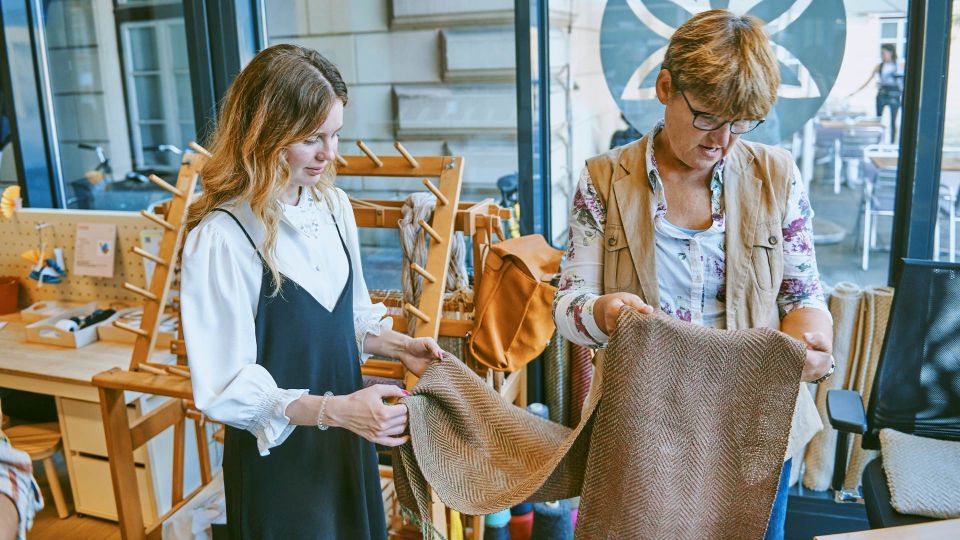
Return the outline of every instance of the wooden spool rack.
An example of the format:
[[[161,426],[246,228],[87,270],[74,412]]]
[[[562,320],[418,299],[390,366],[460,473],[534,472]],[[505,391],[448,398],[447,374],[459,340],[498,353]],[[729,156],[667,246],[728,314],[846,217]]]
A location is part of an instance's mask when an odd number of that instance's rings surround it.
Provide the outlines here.
[[[140,328],[116,325],[137,335],[129,368],[108,370],[95,376],[92,383],[99,388],[112,479],[121,533],[123,539],[161,538],[162,522],[182,507],[211,480],[211,466],[203,424],[208,421],[195,407],[182,332],[170,347],[176,358],[175,364],[150,361],[157,334],[157,327],[171,287],[178,252],[184,237],[184,225],[189,195],[194,192],[200,171],[210,154],[197,144],[191,143],[194,153],[184,155],[175,186],[153,176],[150,180],[173,195],[163,217],[143,212],[144,216],[164,229],[159,254],[155,256],[134,247],[133,252],[158,264],[148,290],[127,282],[124,287],[144,297],[144,312]],[[400,156],[378,156],[361,141],[356,142],[363,155],[336,156],[338,176],[391,177],[417,180],[438,199],[430,224],[421,220],[420,227],[431,239],[425,264],[411,269],[425,278],[418,306],[402,305],[403,309],[416,317],[414,337],[466,337],[472,329],[472,319],[443,319],[444,290],[451,253],[451,239],[456,231],[472,237],[476,285],[481,276],[483,246],[489,245],[500,228],[500,220],[508,218],[510,210],[499,207],[491,198],[473,204],[460,201],[463,158],[447,156],[412,156],[399,142],[394,145]],[[172,506],[152,527],[145,528],[139,500],[133,451],[172,425],[174,429],[174,454]],[[398,228],[403,201],[350,199],[359,228]],[[185,419],[195,420],[201,473],[201,487],[183,496]],[[126,390],[174,398],[132,424],[128,420],[123,394]],[[403,380],[408,389],[417,382],[397,361],[372,358],[363,365],[362,374]],[[525,406],[525,369],[510,375],[498,388],[507,399]],[[437,501],[432,515],[436,529],[446,531],[447,509]],[[395,316],[394,328],[402,332],[407,329],[407,321]],[[475,538],[482,532],[482,525],[474,524]]]

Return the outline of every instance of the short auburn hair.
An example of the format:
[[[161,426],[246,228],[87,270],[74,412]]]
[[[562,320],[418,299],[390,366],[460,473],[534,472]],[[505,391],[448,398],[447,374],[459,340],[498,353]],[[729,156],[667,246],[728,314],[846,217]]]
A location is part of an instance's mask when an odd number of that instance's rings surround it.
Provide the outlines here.
[[[775,104],[780,80],[778,63],[760,19],[752,16],[739,16],[727,10],[716,9],[699,13],[680,26],[671,37],[662,67],[670,72],[675,92],[681,90],[688,92],[712,108],[710,112],[731,119],[763,119]]]

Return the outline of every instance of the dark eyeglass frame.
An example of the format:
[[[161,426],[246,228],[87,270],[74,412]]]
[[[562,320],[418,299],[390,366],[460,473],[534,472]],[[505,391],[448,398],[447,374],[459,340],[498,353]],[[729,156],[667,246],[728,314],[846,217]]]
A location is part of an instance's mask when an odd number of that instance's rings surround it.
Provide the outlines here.
[[[754,130],[766,121],[765,119],[755,120],[725,120],[714,128],[704,128],[697,125],[697,118],[704,115],[708,116],[717,117],[711,113],[694,109],[685,94],[683,90],[678,90],[686,104],[692,115],[692,122],[693,127],[701,131],[708,132],[720,129],[729,124],[731,134],[740,135],[748,133]],[[756,122],[758,123],[749,129],[742,131],[738,130],[734,127],[737,122]]]

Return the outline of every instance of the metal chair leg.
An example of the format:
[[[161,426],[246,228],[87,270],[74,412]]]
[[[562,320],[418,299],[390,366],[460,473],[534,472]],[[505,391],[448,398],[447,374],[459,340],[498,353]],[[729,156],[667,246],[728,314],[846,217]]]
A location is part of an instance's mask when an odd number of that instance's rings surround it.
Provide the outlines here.
[[[933,261],[940,261],[940,221],[938,216],[935,220],[934,240],[933,251]]]
[[[869,198],[867,198],[864,205],[863,230],[863,236],[862,259],[861,266],[863,271],[867,271],[869,268],[869,256],[871,237],[871,233],[873,226],[871,218],[871,207]]]
[[[834,142],[834,193],[837,194],[840,192],[842,167],[841,150],[841,143],[838,137]]]
[[[953,263],[956,262],[956,219],[955,202],[950,200],[949,215],[949,222],[948,224],[949,228],[948,235],[949,241],[949,262]]]

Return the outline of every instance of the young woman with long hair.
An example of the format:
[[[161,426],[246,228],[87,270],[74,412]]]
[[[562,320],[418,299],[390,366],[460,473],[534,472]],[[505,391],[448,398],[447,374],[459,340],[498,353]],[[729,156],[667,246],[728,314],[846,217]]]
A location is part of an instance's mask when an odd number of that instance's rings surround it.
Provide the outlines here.
[[[202,172],[202,193],[190,208],[182,260],[182,320],[196,404],[208,417],[227,425],[223,463],[228,527],[231,538],[386,538],[386,531],[374,442],[393,447],[406,441],[407,408],[384,403],[384,398],[404,396],[404,389],[384,384],[363,388],[359,365],[371,354],[398,359],[417,376],[443,352],[432,338],[412,338],[391,330],[384,305],[371,303],[361,270],[357,228],[346,194],[334,186],[337,145],[348,91],[337,68],[317,52],[293,45],[276,45],[259,52],[234,80],[222,104],[208,162]]]

